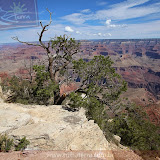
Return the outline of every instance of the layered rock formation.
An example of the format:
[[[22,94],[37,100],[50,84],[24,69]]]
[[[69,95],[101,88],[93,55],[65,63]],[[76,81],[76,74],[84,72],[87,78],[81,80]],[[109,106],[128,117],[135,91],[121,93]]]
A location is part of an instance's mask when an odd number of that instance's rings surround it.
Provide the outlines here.
[[[87,61],[93,58],[93,56],[98,55],[110,56],[114,62],[114,66],[118,71],[124,78],[128,83],[130,88],[144,88],[152,94],[158,101],[160,98],[160,39],[142,39],[138,40],[134,39],[118,40],[113,40],[111,39],[109,40],[82,41],[81,42],[81,52],[74,56],[75,59],[82,58]],[[14,45],[2,45],[0,49],[0,58],[1,62],[0,67],[0,77],[2,77],[1,73],[2,74],[14,74],[23,76],[25,79],[29,72],[25,69],[24,59],[27,64],[28,68],[30,63],[36,64],[38,60],[43,61],[45,64],[47,57],[44,48],[24,45],[18,43]]]

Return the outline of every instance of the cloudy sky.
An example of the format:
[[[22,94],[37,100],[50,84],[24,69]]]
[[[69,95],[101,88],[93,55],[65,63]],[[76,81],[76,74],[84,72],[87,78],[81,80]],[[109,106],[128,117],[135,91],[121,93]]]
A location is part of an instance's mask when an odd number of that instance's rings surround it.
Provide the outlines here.
[[[46,9],[47,7],[52,13],[52,23],[48,31],[46,31],[42,40],[46,40],[56,36],[66,34],[77,39],[111,39],[148,38],[160,38],[160,0],[37,0],[38,13],[39,19],[43,24],[47,24],[49,21],[49,14]],[[38,27],[20,28],[12,29],[0,30],[0,43],[5,43],[14,42],[11,37],[18,36],[20,40],[31,41],[38,41],[38,36],[37,31],[39,34],[41,30],[41,26]],[[0,20],[0,26],[4,23]]]

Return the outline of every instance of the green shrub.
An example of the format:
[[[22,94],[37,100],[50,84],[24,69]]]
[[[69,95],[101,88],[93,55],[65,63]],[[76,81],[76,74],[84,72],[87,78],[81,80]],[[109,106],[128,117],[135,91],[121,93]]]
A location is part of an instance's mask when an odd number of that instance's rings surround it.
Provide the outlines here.
[[[15,148],[15,151],[19,151],[21,150],[23,151],[27,146],[28,145],[31,143],[25,138],[27,137],[22,138],[18,144],[19,145],[15,145],[13,139],[9,138],[7,134],[2,135],[1,133],[0,136],[0,152],[6,152],[10,151],[12,147]]]
[[[139,107],[131,106],[127,109],[127,113],[120,114],[113,119],[113,121],[108,123],[108,127],[111,132],[121,137],[121,144],[131,147],[132,149],[145,150],[159,150],[160,148],[160,127],[156,126],[150,122],[147,118],[145,114]]]
[[[81,93],[77,93],[73,92],[69,95],[69,102],[70,100],[69,105],[72,109],[78,109],[82,107],[85,107],[87,104],[87,100],[82,98],[81,95]]]
[[[27,146],[28,145],[31,143],[26,139],[26,137],[23,138],[19,140],[21,141],[18,143],[19,144],[15,146],[15,150],[17,151],[21,151],[22,150],[23,151]]]
[[[8,87],[11,92],[11,96],[9,97],[7,101],[16,103],[29,104],[43,104],[47,105],[50,103],[54,104],[54,98],[52,100],[52,102],[49,102],[49,99],[53,97],[54,97],[54,93],[59,89],[59,88],[60,87],[50,80],[49,74],[46,70],[44,65],[40,66],[35,65],[33,68],[33,69],[35,72],[35,78],[32,82],[28,80],[21,79],[15,76],[12,77],[9,82],[9,87]]]
[[[34,84],[33,84],[27,80],[23,80],[15,76],[14,76],[10,79],[9,84],[9,90],[11,91],[11,95],[7,100],[7,101],[12,102],[20,103],[24,104],[28,104],[31,101],[33,101],[33,94],[32,96],[33,92]]]
[[[0,152],[9,152],[7,151],[11,150],[11,148],[13,145],[13,139],[10,139],[5,133],[4,135],[0,135]]]
[[[36,77],[35,79],[36,85],[33,90],[33,96],[36,102],[36,103],[41,104],[48,104],[48,101],[50,98],[54,97],[55,92],[58,92],[59,87],[56,83],[51,80],[49,76],[49,72],[47,71],[46,70],[44,65],[41,66],[35,65],[33,68],[36,73]],[[54,103],[54,98],[53,98],[53,102],[51,103]]]

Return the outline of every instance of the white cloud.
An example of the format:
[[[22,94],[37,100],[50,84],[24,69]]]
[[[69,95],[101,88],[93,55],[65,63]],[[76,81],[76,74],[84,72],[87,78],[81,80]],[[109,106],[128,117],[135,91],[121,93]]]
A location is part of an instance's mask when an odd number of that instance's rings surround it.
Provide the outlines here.
[[[103,36],[105,37],[107,37],[110,36],[108,37],[112,36],[111,33],[104,33]]]
[[[109,18],[115,20],[121,20],[135,18],[146,16],[153,13],[158,13],[159,11],[160,4],[158,3],[153,4],[143,7],[145,6],[137,6],[143,4],[149,1],[150,0],[138,0],[140,1],[134,0],[126,0],[128,1],[121,2],[117,4],[110,6],[111,7],[110,9],[106,9],[97,11],[93,17],[94,19],[105,20],[107,18]]]
[[[112,28],[121,27],[126,27],[128,25],[122,24],[124,25],[119,25],[111,24],[111,19],[107,19],[109,20],[106,20],[105,24],[106,24],[108,28]]]
[[[66,26],[65,29],[66,32],[74,32],[74,31],[70,26]]]
[[[125,28],[117,27],[116,29],[110,28],[105,27],[107,26],[103,26],[97,25],[98,26],[86,25],[74,27],[75,32],[69,32],[67,32],[72,34],[71,36],[76,39],[101,39],[108,38],[108,39],[112,37],[113,39],[120,38],[127,38],[125,39],[134,38],[156,38],[160,37],[160,31],[159,33],[160,23],[160,20],[149,22],[142,24],[130,24]],[[36,28],[31,28],[20,30],[16,30],[0,31],[0,35],[4,38],[0,39],[0,43],[12,42],[16,42],[10,38],[12,37],[17,36],[18,36],[20,40],[25,41],[37,41],[38,37],[37,32],[41,33],[40,32],[42,27],[38,27]],[[43,38],[44,42],[50,39],[50,37],[55,37],[55,33],[57,36],[62,35],[67,33],[64,31],[65,25],[59,24],[54,24],[49,27],[48,31],[44,33]],[[73,28],[73,25],[69,27]],[[76,32],[77,30],[79,32],[77,33]],[[101,33],[101,37],[100,34],[97,33]],[[77,34],[79,33],[81,33],[82,34]]]
[[[107,19],[109,20],[106,20],[106,24],[109,25],[110,25],[111,21],[111,19]]]
[[[69,21],[75,24],[79,24],[77,25],[82,24],[86,21],[85,20],[84,17],[82,13],[75,13],[62,17],[62,19]]]
[[[94,33],[91,35],[95,36],[104,37],[108,37],[112,36],[111,33],[104,33],[98,32],[100,33],[95,34],[97,33]]]
[[[76,31],[77,34],[83,34],[79,31]]]
[[[107,4],[107,2],[103,1],[99,2],[97,2],[97,5],[102,6]]]
[[[117,25],[113,24],[111,25],[109,25],[109,27],[114,28],[119,26],[121,25]]]
[[[92,11],[89,9],[85,9],[80,12],[82,13],[88,13]]]
[[[119,27],[113,28],[100,25],[95,26],[91,25],[85,25],[74,27],[75,32],[73,32],[72,33],[72,37],[76,38],[77,39],[96,39],[111,38],[109,37],[116,38],[127,38],[125,39],[134,38],[155,38],[160,37],[160,31],[159,33],[160,24],[160,20],[156,20],[158,21],[154,21],[141,24],[128,24],[127,27],[121,28],[123,27]],[[53,32],[52,35],[57,32],[61,34],[61,35],[66,32],[62,32],[64,31],[64,27],[63,25],[55,26],[53,25],[54,28],[52,32]],[[51,33],[46,32],[44,33],[49,35]],[[77,33],[76,32],[77,30],[79,32]],[[72,26],[69,27],[73,28]],[[77,34],[79,33],[81,33],[82,34]],[[48,32],[50,30],[49,28]],[[60,30],[59,32],[57,31]],[[31,35],[30,33],[29,35]]]
[[[101,34],[99,31],[98,36],[102,36],[102,32]]]
[[[73,23],[74,24],[80,25],[83,24],[88,21],[95,20],[103,21],[107,19],[106,24],[108,24],[108,26],[111,22],[111,19],[116,22],[117,21],[125,20],[134,18],[138,18],[155,14],[159,12],[160,4],[160,3],[156,3],[145,6],[141,5],[143,4],[149,1],[150,0],[128,0],[126,1],[125,1],[112,5],[109,6],[109,9],[105,9],[96,11],[97,12],[92,12],[88,9],[83,10],[79,13],[75,13],[62,17],[62,19]],[[119,27],[121,27],[115,24],[112,24],[110,27],[112,28]],[[101,2],[96,2],[99,3]]]
[[[128,8],[140,5],[145,3],[151,0],[137,0],[139,1],[135,0],[128,0],[112,5],[114,7],[124,7]]]

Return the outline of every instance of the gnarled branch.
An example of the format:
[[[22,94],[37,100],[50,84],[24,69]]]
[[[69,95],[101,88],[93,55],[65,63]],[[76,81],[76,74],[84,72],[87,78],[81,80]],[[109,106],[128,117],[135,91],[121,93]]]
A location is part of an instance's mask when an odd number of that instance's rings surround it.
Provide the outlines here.
[[[12,37],[12,39],[24,44],[36,46],[39,46],[43,48],[47,51],[47,54],[50,54],[51,53],[49,47],[50,49],[50,44],[49,43],[51,42],[49,42],[47,47],[42,41],[43,33],[48,30],[45,28],[47,27],[52,23],[52,19],[51,15],[52,17],[52,12],[49,11],[47,7],[47,11],[49,12],[50,16],[50,22],[46,25],[44,27],[41,21],[40,24],[42,28],[42,30],[40,34],[38,33],[37,33],[39,36],[39,42],[40,44],[31,43],[19,40],[17,36],[16,37]]]
[[[12,37],[13,40],[16,40],[21,43],[29,45],[38,46],[39,46],[45,49],[46,50],[49,62],[48,70],[50,74],[50,78],[53,80],[54,80],[53,75],[52,64],[53,66],[53,60],[56,56],[57,55],[52,56],[50,48],[50,44],[51,42],[50,40],[46,46],[45,43],[42,42],[43,33],[48,30],[46,29],[50,24],[51,26],[52,21],[52,17],[51,16],[52,16],[52,12],[49,11],[47,7],[47,11],[48,11],[50,15],[50,22],[47,24],[43,26],[42,22],[40,22],[40,24],[42,28],[41,32],[39,33],[41,34],[37,33],[39,37],[39,43],[41,44],[31,43],[25,42],[18,39],[18,37]]]
[[[17,36],[16,37],[12,37],[12,39],[24,44],[36,46],[40,46],[43,47],[39,44],[33,43],[23,42],[25,41],[20,41]]]

